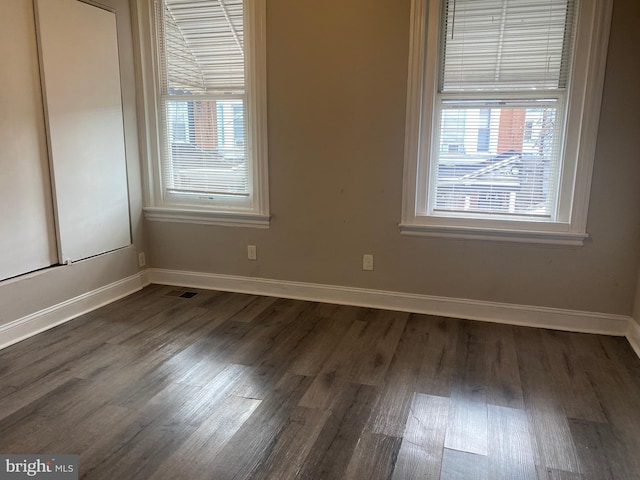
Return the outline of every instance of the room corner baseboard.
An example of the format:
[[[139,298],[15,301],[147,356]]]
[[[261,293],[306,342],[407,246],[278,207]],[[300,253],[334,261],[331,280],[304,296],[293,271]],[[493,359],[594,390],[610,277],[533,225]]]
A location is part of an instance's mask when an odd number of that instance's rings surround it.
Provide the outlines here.
[[[149,268],[142,270],[139,273],[141,288],[143,288],[151,284],[150,275]]]
[[[0,349],[1,349],[75,318],[140,290],[145,286],[143,272],[109,284],[21,318],[0,326]]]
[[[640,356],[640,326],[635,320],[631,319],[628,332],[626,336],[628,341],[639,358]]]
[[[214,274],[160,269],[149,269],[149,278],[151,283],[236,292],[322,302],[410,312],[523,326],[527,326],[560,330],[621,336],[627,335],[631,318],[626,316],[552,308],[481,301],[347,287]]]

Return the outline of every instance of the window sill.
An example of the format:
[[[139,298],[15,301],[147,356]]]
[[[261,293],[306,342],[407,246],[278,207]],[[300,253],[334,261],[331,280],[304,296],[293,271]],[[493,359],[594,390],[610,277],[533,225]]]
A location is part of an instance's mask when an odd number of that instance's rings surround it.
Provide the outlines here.
[[[584,233],[557,232],[545,231],[505,230],[471,227],[431,226],[412,224],[400,224],[400,231],[402,235],[452,238],[457,239],[481,240],[526,243],[560,245],[571,246],[583,246],[588,234]]]
[[[143,209],[145,218],[150,221],[209,225],[228,226],[258,228],[269,228],[270,222],[270,216],[251,213],[211,211],[160,207],[146,207]]]

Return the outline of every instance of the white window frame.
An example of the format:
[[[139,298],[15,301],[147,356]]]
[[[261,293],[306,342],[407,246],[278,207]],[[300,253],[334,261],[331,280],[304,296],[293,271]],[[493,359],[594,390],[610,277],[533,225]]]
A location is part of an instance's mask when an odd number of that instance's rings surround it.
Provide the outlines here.
[[[136,57],[136,73],[142,89],[138,101],[138,110],[141,117],[139,132],[144,169],[142,179],[145,196],[144,214],[146,219],[156,221],[264,228],[269,228],[268,162],[266,87],[266,0],[246,0],[244,4],[244,24],[246,111],[247,152],[249,159],[249,171],[250,193],[248,198],[242,201],[220,198],[204,202],[200,200],[189,203],[173,200],[164,194],[161,157],[163,145],[160,103],[158,40],[155,27],[154,0],[136,0],[132,10]]]
[[[553,221],[511,220],[429,215],[426,208],[430,192],[429,175],[437,87],[442,0],[412,0],[404,165],[402,215],[400,227],[401,234],[428,236],[571,245],[582,245],[587,237],[587,214],[600,112],[613,0],[579,0],[578,5],[575,48],[568,92],[567,117],[564,141],[557,217]]]

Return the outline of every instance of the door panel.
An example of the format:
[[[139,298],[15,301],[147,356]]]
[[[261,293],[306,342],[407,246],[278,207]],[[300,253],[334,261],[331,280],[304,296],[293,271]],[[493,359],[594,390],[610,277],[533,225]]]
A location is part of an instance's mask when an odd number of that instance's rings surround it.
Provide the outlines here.
[[[33,8],[32,0],[12,0],[3,2],[0,18],[0,127],[0,280],[12,277],[49,266],[57,262],[54,222],[39,71]]]
[[[48,132],[60,257],[62,261],[75,261],[126,246],[131,243],[122,108],[115,14],[75,0],[37,0],[38,36]]]

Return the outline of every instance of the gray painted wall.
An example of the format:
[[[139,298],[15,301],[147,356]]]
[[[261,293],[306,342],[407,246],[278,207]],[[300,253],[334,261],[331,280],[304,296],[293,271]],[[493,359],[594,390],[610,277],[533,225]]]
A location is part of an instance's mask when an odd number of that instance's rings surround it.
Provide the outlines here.
[[[291,0],[268,0],[268,53],[271,226],[268,230],[162,223],[143,223],[141,216],[142,197],[136,121],[136,103],[130,18],[127,0],[102,0],[117,9],[122,76],[129,189],[134,248],[91,259],[69,267],[58,267],[0,284],[0,325],[137,273],[135,251],[145,251],[152,267],[258,277],[573,309],[630,315],[634,310],[640,251],[640,93],[637,80],[640,67],[636,46],[640,44],[640,5],[633,0],[615,0],[614,14],[588,226],[591,237],[583,248],[559,247],[460,240],[402,237],[397,226],[400,216],[408,44],[409,0],[361,0],[318,2]],[[375,272],[361,271],[362,253],[375,254]],[[246,261],[246,244],[258,245],[258,262]],[[640,320],[640,301],[634,315]]]
[[[633,313],[633,317],[638,325],[640,325],[640,276],[638,279],[636,290],[635,299],[635,303]]]
[[[270,200],[273,219],[269,230],[148,222],[152,267],[358,287],[432,295],[630,315],[633,307],[640,257],[640,104],[639,7],[636,0],[616,0],[612,30],[588,224],[589,239],[583,247],[561,247],[479,241],[406,237],[399,235],[408,49],[409,0],[330,0],[323,2],[292,0],[269,0],[267,25]],[[361,270],[362,253],[375,254],[375,272]],[[258,245],[258,262],[246,261],[246,244]]]

